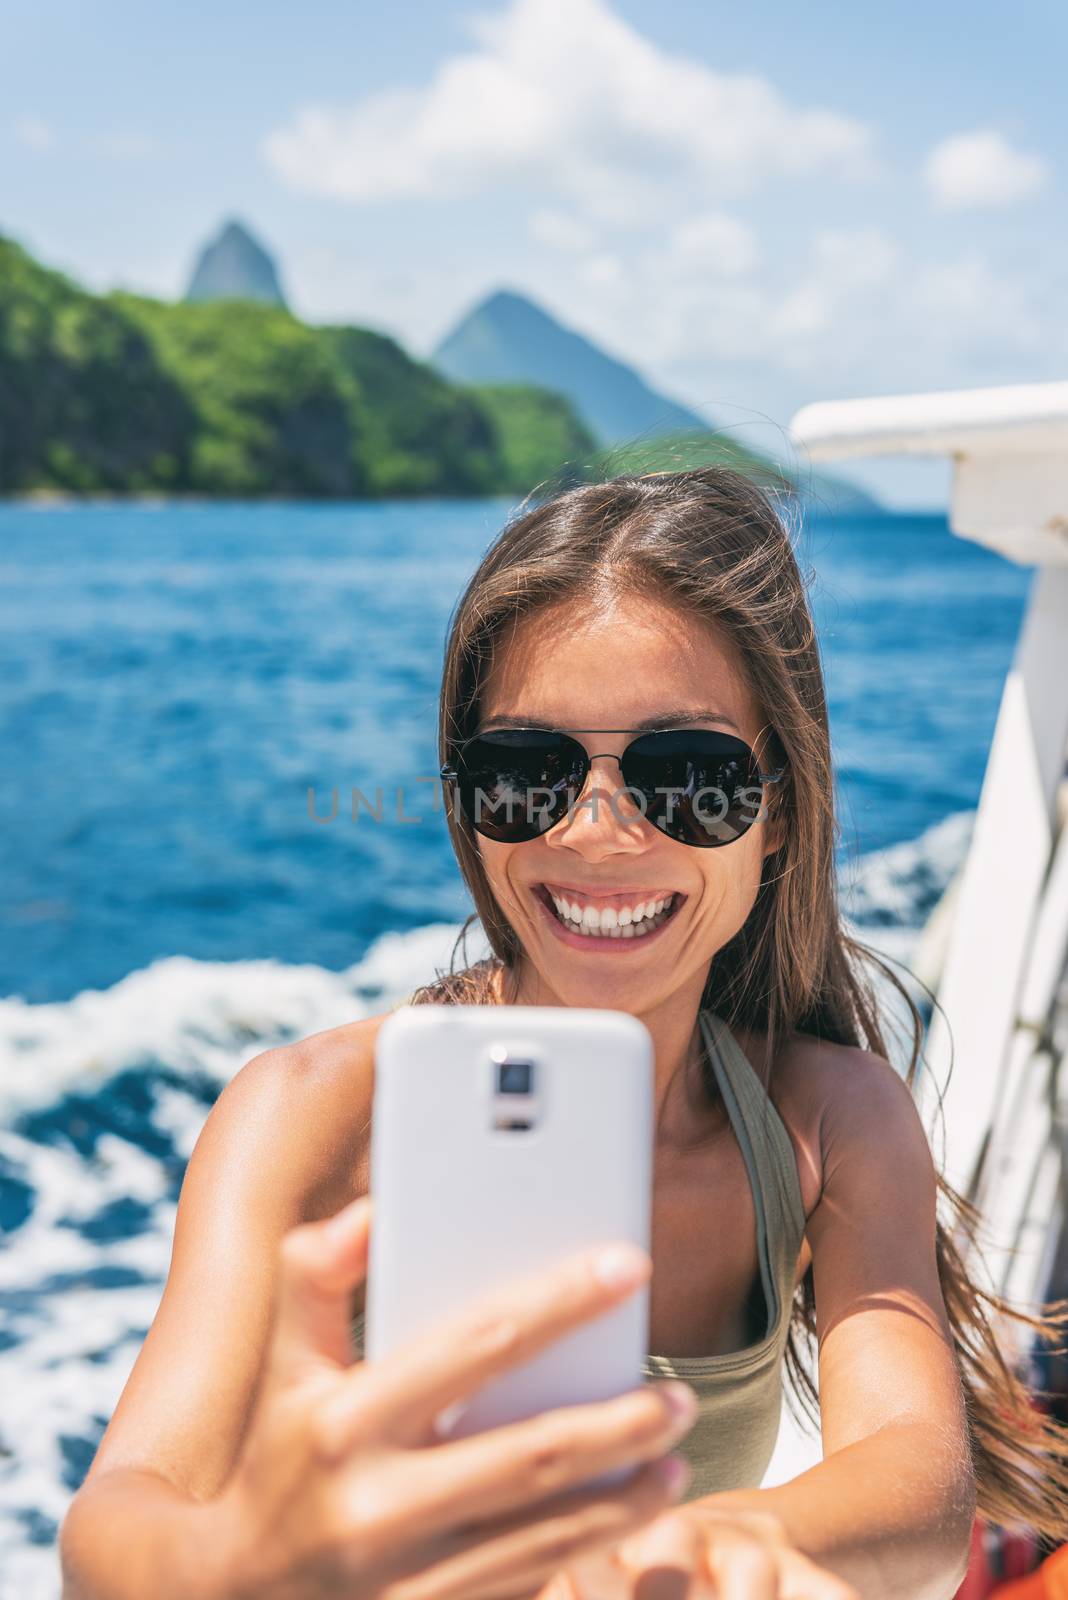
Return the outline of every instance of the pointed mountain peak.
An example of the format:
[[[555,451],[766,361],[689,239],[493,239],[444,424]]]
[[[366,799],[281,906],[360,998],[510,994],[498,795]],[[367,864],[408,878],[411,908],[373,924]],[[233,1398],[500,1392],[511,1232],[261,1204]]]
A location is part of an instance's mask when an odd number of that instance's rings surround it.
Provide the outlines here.
[[[526,294],[507,288],[502,288],[492,292],[474,305],[459,321],[457,329],[471,323],[481,323],[503,330],[524,328],[528,330],[548,330],[570,332],[566,325]]]
[[[504,287],[491,293],[466,313],[433,352],[432,360],[451,380],[464,383],[529,383],[565,394],[601,443],[610,445],[640,436],[706,429],[707,423],[680,404],[653,391],[637,371],[605,351],[524,294]]]
[[[185,298],[190,302],[234,298],[248,299],[285,306],[286,302],[280,285],[277,268],[273,258],[248,227],[237,218],[229,218],[198,255]]]

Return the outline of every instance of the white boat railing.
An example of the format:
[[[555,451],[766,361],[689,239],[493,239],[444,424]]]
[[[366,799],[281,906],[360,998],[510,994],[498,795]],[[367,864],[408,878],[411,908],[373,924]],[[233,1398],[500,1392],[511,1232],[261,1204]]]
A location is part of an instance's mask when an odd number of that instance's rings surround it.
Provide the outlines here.
[[[813,404],[801,410],[790,424],[795,443],[815,461],[876,454],[949,454],[955,464],[949,523],[954,532],[1036,569],[1015,654],[1004,686],[968,854],[954,887],[948,927],[938,931],[938,1000],[925,1040],[925,1061],[932,1080],[944,1090],[941,1119],[927,1083],[919,1095],[948,1180],[979,1205],[984,1215],[983,1253],[997,1287],[1019,1301],[1045,1298],[1055,1258],[1064,1260],[1066,1091],[1057,1074],[1068,1040],[1068,837],[1065,772],[1068,743],[1068,382]]]

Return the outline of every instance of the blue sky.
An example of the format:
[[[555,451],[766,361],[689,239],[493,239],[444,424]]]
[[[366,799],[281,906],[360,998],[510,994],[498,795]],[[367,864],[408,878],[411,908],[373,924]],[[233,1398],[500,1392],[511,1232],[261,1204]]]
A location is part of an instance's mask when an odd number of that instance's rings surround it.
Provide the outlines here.
[[[793,410],[814,399],[1065,377],[1068,355],[1063,61],[1068,57],[1068,7],[1025,3],[1004,7],[900,0],[894,7],[711,4],[706,0],[489,0],[461,5],[393,0],[387,8],[325,0],[147,7],[142,0],[7,0],[0,60],[0,229],[92,287],[125,286],[170,297],[182,293],[195,249],[231,214],[244,218],[277,255],[293,309],[310,320],[348,320],[386,329],[421,356],[477,298],[499,286],[515,287],[643,370],[653,382],[768,448],[778,448]],[[949,478],[942,462],[849,463],[893,504],[939,504]]]

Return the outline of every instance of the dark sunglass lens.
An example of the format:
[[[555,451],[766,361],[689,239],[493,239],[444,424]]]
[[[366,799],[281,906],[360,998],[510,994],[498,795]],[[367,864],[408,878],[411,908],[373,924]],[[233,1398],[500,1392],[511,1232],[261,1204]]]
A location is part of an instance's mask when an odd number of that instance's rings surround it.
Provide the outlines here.
[[[498,842],[515,843],[535,838],[556,824],[566,812],[570,798],[577,798],[585,778],[585,752],[574,740],[551,731],[529,730],[498,730],[470,741],[462,749],[458,764],[460,800],[466,816],[481,834]]]
[[[623,780],[644,797],[645,816],[651,823],[677,841],[701,847],[713,847],[731,843],[745,833],[758,816],[763,799],[756,759],[746,743],[729,735],[700,729],[656,732],[640,737],[629,746],[623,758]]]

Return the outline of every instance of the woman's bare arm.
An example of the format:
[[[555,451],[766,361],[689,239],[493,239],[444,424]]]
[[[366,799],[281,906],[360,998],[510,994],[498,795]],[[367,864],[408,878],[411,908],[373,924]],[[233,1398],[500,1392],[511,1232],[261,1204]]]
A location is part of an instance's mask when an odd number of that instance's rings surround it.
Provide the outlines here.
[[[58,1536],[66,1600],[89,1600],[106,1591],[110,1600],[137,1600],[151,1591],[161,1600],[184,1593],[211,1593],[214,1541],[207,1529],[197,1538],[189,1515],[223,1483],[235,1455],[262,1353],[275,1252],[272,1241],[298,1220],[297,1186],[285,1180],[299,1153],[299,1141],[281,1142],[295,1098],[284,1053],[271,1052],[251,1060],[224,1089],[209,1114],[187,1166],[179,1201],[169,1273],[161,1303],[85,1480],[67,1510]],[[117,1528],[125,1531],[118,1560]]]
[[[794,1546],[855,1585],[863,1596],[942,1600],[955,1593],[966,1564],[976,1498],[963,1401],[935,1258],[935,1173],[927,1139],[910,1091],[887,1061],[861,1050],[829,1052],[823,1124],[823,1192],[809,1223],[817,1310],[823,1462],[780,1487],[714,1495],[690,1507],[773,1513]]]
[[[58,1544],[63,1577],[62,1600],[179,1600],[226,1600],[228,1552],[221,1541],[215,1501],[194,1501],[168,1479],[145,1470],[114,1468],[97,1476],[91,1489],[84,1487],[74,1496],[61,1525]]]
[[[179,1200],[169,1272],[160,1304],[82,1488],[115,1468],[136,1468],[160,1475],[193,1499],[207,1499],[224,1483],[236,1457],[268,1339],[279,1242],[286,1231],[314,1214],[313,1196],[336,1163],[337,1130],[331,1126],[337,1097],[325,1081],[333,1063],[320,1064],[323,1048],[314,1040],[262,1054],[245,1065],[224,1089],[209,1114],[189,1161]],[[344,1031],[349,1056],[352,1103],[370,1096],[369,1023]]]

